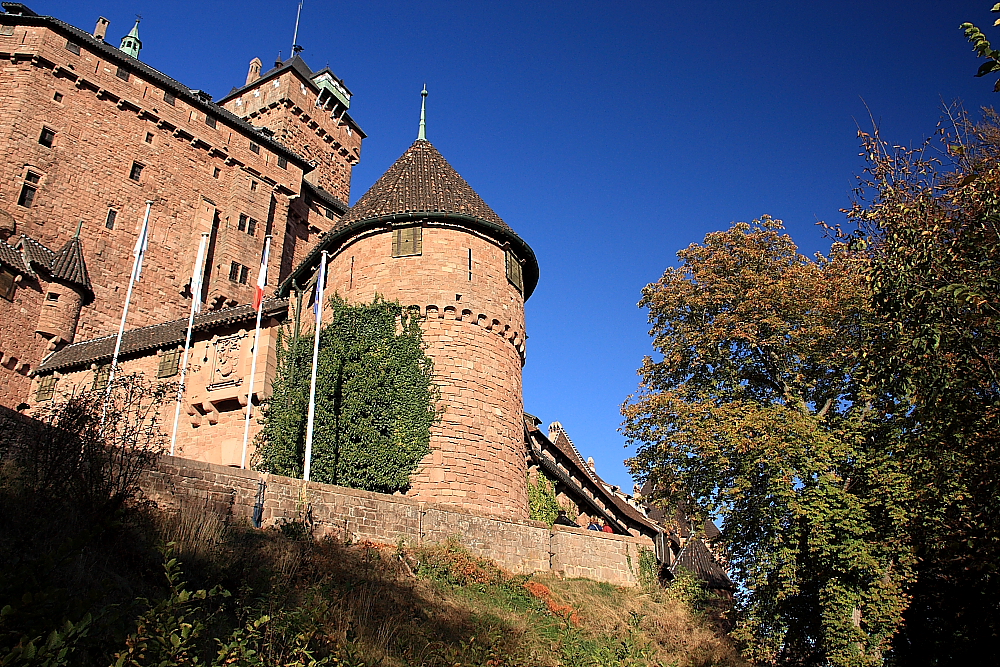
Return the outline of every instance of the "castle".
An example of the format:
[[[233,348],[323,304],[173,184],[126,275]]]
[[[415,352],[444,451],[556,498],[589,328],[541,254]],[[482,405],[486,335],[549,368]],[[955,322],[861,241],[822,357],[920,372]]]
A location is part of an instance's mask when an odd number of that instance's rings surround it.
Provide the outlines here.
[[[292,290],[309,284],[326,256],[328,292],[358,303],[382,294],[419,316],[441,394],[442,418],[432,431],[430,452],[414,475],[407,496],[511,520],[528,519],[528,478],[542,476],[553,483],[560,503],[583,525],[598,518],[619,534],[647,538],[668,561],[682,551],[665,543],[666,529],[625,493],[600,479],[557,422],[545,434],[523,407],[521,380],[526,351],[524,304],[539,281],[538,263],[530,247],[476,193],[427,139],[422,116],[417,139],[354,206],[349,208],[351,173],[366,135],[350,114],[351,91],[329,68],[314,72],[297,54],[264,72],[259,58],[251,61],[245,83],[216,102],[142,62],[138,21],[117,48],[107,41],[108,20],[100,18],[93,33],[35,13],[23,4],[4,2],[0,22],[0,56],[5,64],[0,83],[0,166],[0,406],[25,412],[56,397],[106,386],[136,240],[148,209],[150,240],[141,281],[136,283],[119,358],[120,370],[172,381],[178,375],[191,300],[191,276],[200,237],[207,234],[208,250],[201,296],[207,308],[196,317],[176,455],[213,464],[240,465],[245,412],[252,409],[251,435],[259,431],[257,404],[268,399],[276,367],[277,331],[289,317]],[[253,289],[266,235],[272,239],[269,267],[271,292],[265,300],[253,395],[248,397],[254,326]],[[170,429],[173,405],[162,421]]]

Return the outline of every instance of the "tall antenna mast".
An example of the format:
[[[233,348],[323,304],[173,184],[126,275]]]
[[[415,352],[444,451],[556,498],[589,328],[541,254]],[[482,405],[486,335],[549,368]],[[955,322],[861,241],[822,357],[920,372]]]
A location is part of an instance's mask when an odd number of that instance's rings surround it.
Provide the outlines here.
[[[293,58],[298,53],[304,49],[297,44],[297,38],[303,1],[304,0],[300,0],[298,8],[291,52]]]

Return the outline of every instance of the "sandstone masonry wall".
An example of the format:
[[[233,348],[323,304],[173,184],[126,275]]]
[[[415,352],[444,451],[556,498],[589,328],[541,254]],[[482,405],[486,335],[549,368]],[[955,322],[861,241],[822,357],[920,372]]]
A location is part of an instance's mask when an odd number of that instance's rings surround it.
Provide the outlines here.
[[[250,519],[261,479],[265,484],[263,523],[268,527],[282,520],[300,520],[308,508],[313,522],[315,535],[347,540],[394,544],[402,540],[414,545],[433,544],[455,537],[474,554],[491,558],[515,573],[553,572],[568,577],[584,577],[623,586],[636,586],[640,549],[652,549],[651,540],[560,526],[551,526],[528,520],[505,520],[466,512],[451,506],[421,502],[406,497],[373,493],[261,473],[173,457],[162,457],[157,469],[148,472],[141,482],[146,495],[170,512],[185,507]]]
[[[494,241],[461,228],[429,224],[422,229],[422,254],[392,258],[392,230],[380,229],[356,239],[335,250],[329,265],[328,290],[351,302],[366,302],[378,295],[398,302],[423,318],[424,339],[434,363],[434,376],[441,392],[441,420],[431,429],[431,450],[415,474],[409,496],[420,500],[431,499],[514,520],[528,517],[521,367],[524,362],[524,308],[522,295],[506,278],[505,252]]]

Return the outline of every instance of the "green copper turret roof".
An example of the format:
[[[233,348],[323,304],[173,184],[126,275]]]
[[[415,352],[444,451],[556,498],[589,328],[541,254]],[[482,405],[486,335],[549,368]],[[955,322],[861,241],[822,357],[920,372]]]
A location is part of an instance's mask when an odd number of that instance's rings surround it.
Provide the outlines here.
[[[138,30],[140,19],[137,19],[135,24],[130,32],[122,39],[120,49],[125,54],[137,59],[142,47],[142,43],[139,37]]]

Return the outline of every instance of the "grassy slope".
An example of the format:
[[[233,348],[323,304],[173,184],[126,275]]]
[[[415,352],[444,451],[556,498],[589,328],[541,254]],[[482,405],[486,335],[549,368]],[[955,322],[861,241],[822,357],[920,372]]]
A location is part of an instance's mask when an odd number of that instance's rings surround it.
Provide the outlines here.
[[[586,580],[511,576],[489,561],[474,557],[455,543],[420,549],[311,540],[298,523],[282,529],[256,530],[192,508],[170,516],[140,502],[118,510],[111,517],[85,511],[2,483],[0,489],[6,510],[0,517],[0,608],[0,653],[1,665],[108,665],[132,647],[133,655],[121,664],[161,664],[153,649],[136,649],[167,638],[185,622],[197,628],[167,665],[211,664],[262,665],[419,666],[450,667],[470,665],[495,667],[569,665],[742,665],[733,648],[709,623],[660,591],[641,592]],[[94,619],[79,638],[69,634],[69,652],[61,663],[13,656],[32,637],[40,645],[54,628],[80,621],[89,613]],[[163,606],[170,595],[158,546],[170,542],[181,574],[173,606]],[[224,662],[216,658],[221,644],[237,638],[257,654]],[[215,587],[231,592],[178,602],[184,592]]]
[[[183,515],[169,519],[162,529],[166,537],[177,543],[178,556],[203,578],[201,586],[220,581],[234,591],[243,586],[243,600],[255,589],[259,609],[277,617],[293,608],[300,614],[297,625],[316,629],[316,645],[338,656],[355,656],[356,664],[403,665],[481,665],[493,667],[523,665],[742,665],[728,641],[711,629],[705,619],[658,591],[646,592],[585,580],[511,576],[486,559],[476,558],[454,543],[419,549],[296,539],[295,531],[257,531],[225,526],[211,517]]]

